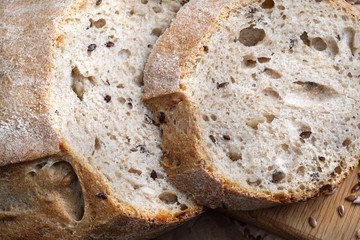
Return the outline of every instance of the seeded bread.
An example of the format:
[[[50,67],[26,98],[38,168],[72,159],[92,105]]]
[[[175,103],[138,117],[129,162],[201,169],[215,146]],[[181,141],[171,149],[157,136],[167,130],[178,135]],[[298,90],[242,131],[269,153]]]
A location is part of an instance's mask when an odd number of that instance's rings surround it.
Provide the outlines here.
[[[0,55],[0,190],[0,239],[144,239],[153,237],[166,229],[172,228],[202,211],[189,196],[181,193],[168,183],[166,174],[158,161],[162,156],[160,131],[153,120],[151,112],[147,110],[141,101],[142,73],[145,62],[156,40],[169,24],[183,3],[175,0],[102,1],[98,0],[78,1],[64,0],[16,0],[2,2],[0,13],[1,38]]]
[[[232,210],[247,210],[304,200],[329,192],[347,177],[358,162],[360,125],[359,113],[360,47],[360,14],[354,7],[344,1],[336,0],[272,0],[250,1],[221,0],[217,1],[194,0],[182,8],[170,27],[158,41],[148,61],[144,77],[145,87],[144,100],[162,122],[163,138],[162,146],[167,156],[162,160],[170,181],[180,189],[194,195],[198,202],[212,208],[221,207]]]

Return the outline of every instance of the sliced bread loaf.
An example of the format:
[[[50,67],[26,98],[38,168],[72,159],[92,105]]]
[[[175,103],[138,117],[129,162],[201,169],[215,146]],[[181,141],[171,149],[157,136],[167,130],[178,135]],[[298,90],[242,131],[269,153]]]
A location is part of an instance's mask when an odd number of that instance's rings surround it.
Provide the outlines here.
[[[0,73],[0,166],[0,239],[121,239],[150,238],[201,212],[201,207],[197,206],[190,196],[183,194],[168,183],[166,174],[158,161],[162,157],[160,130],[154,124],[151,114],[141,101],[142,73],[145,62],[156,40],[169,24],[183,3],[179,0],[125,0],[110,1],[104,0],[72,1],[68,0],[30,1],[17,0],[3,2],[0,16],[1,28]]]
[[[163,147],[167,154],[163,162],[171,181],[180,189],[192,193],[199,202],[213,208],[221,206],[228,209],[247,210],[270,206],[277,203],[288,203],[307,199],[326,193],[339,184],[358,163],[360,126],[359,82],[360,78],[360,13],[345,1],[335,0],[275,0],[247,1],[224,0],[216,1],[194,0],[181,9],[172,25],[159,40],[149,58],[145,74],[145,90],[144,101],[151,107],[163,130]]]

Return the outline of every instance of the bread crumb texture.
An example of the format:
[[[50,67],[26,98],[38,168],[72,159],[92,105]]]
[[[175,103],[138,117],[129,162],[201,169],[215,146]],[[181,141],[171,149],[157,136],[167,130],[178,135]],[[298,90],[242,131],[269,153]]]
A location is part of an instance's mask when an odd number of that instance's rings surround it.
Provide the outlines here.
[[[267,0],[254,2],[241,8],[232,10],[219,24],[204,46],[205,51],[190,74],[186,75],[186,81],[191,83],[190,97],[196,106],[202,139],[210,162],[216,173],[227,179],[232,183],[245,186],[264,193],[270,197],[299,198],[307,197],[318,191],[322,186],[335,183],[347,175],[350,169],[354,167],[356,158],[359,154],[360,121],[359,117],[360,43],[360,29],[359,20],[346,9],[330,1],[299,1]]]
[[[360,39],[359,11],[344,1],[286,0],[237,1],[231,0],[216,1],[194,0],[181,9],[171,27],[159,40],[149,60],[145,76],[145,99],[156,112],[160,106],[166,113],[168,126],[164,126],[164,143],[170,153],[165,163],[170,178],[179,188],[191,192],[199,201],[212,207],[223,206],[242,210],[263,207],[259,199],[271,202],[290,202],[304,200],[329,191],[341,182],[357,164],[359,152],[360,117],[359,119]],[[181,96],[182,104],[172,106],[164,101],[172,96]],[[174,135],[182,139],[173,149],[171,142],[175,139]],[[181,154],[186,155],[186,159],[181,159]],[[189,23],[190,18],[196,19]]]
[[[190,195],[183,194],[171,185],[159,161],[163,155],[160,145],[161,135],[156,122],[141,101],[143,70],[145,62],[158,37],[163,33],[184,2],[176,0],[135,0],[99,1],[92,0],[66,1],[63,5],[54,2],[22,1],[8,1],[6,12],[14,29],[8,29],[6,34],[19,36],[15,29],[29,33],[19,42],[29,47],[6,50],[6,54],[31,56],[33,64],[20,62],[25,72],[16,76],[0,71],[0,84],[9,83],[9,87],[2,91],[8,90],[18,98],[11,87],[16,85],[32,93],[31,99],[25,94],[19,105],[11,105],[11,95],[0,96],[0,108],[5,104],[14,107],[0,113],[0,134],[4,132],[8,135],[0,135],[0,140],[9,136],[13,121],[21,131],[31,130],[36,125],[34,136],[20,143],[9,139],[12,152],[23,151],[24,144],[30,152],[33,144],[41,143],[43,135],[54,137],[51,143],[57,147],[50,154],[46,149],[46,142],[40,145],[32,159],[27,155],[27,162],[14,164],[2,163],[2,146],[0,151],[0,175],[0,239],[38,239],[40,231],[43,239],[140,239],[153,237],[160,232],[172,227],[202,211]],[[16,10],[20,10],[40,21],[24,23]],[[32,118],[24,117],[29,123],[16,119],[21,114],[16,111],[25,108]],[[19,139],[28,135],[14,135]],[[31,107],[39,103],[38,110]],[[0,67],[7,66],[2,60]],[[7,114],[14,116],[6,120]],[[48,122],[42,125],[43,118]]]
[[[55,103],[53,112],[57,111],[56,120],[60,127],[60,134],[72,151],[84,157],[89,164],[94,167],[111,186],[117,199],[142,212],[146,212],[154,216],[163,211],[167,212],[171,215],[195,206],[188,197],[180,193],[167,182],[167,177],[159,162],[162,156],[160,131],[153,123],[152,116],[141,101],[143,70],[145,62],[155,42],[159,36],[168,26],[181,5],[181,1],[143,1],[103,1],[99,6],[95,6],[93,1],[88,1],[77,9],[75,13],[65,19],[65,23],[59,31],[60,41],[55,51],[56,56],[54,79],[51,84],[52,98]]]

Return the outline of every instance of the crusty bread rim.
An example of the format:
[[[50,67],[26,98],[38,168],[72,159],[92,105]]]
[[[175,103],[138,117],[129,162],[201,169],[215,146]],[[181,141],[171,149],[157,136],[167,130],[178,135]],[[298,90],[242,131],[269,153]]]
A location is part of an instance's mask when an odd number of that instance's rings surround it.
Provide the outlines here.
[[[4,46],[0,45],[0,166],[11,165],[43,158],[48,156],[57,155],[62,156],[73,166],[82,186],[93,182],[95,186],[87,186],[91,193],[100,188],[108,197],[106,201],[107,210],[103,209],[106,214],[101,215],[99,224],[110,225],[107,227],[115,227],[108,223],[110,219],[115,226],[122,219],[128,219],[130,224],[134,225],[133,229],[144,230],[133,234],[143,235],[173,226],[182,221],[197,215],[203,210],[200,206],[193,211],[189,211],[180,216],[171,216],[161,213],[154,217],[144,212],[140,212],[130,206],[111,197],[114,190],[109,188],[107,181],[90,166],[87,161],[70,150],[65,141],[61,137],[54,117],[56,113],[50,111],[55,103],[50,100],[51,93],[50,89],[54,76],[55,50],[63,39],[60,33],[66,18],[72,14],[88,0],[48,0],[44,3],[34,0],[19,0],[6,2],[0,12],[0,19],[9,19],[8,28],[18,29],[22,36],[1,31],[1,36]],[[26,125],[25,131],[32,131],[30,137],[17,130],[18,126],[7,125],[7,119],[16,116],[17,123],[31,123],[30,127]],[[85,203],[97,201],[94,193],[90,195],[84,193]],[[30,11],[25,15],[20,14],[20,11]],[[93,179],[89,175],[83,173],[92,173]],[[31,9],[32,5],[37,5],[35,9]],[[11,139],[4,136],[13,135]]]
[[[204,51],[204,46],[220,21],[228,16],[230,9],[237,9],[250,3],[256,1],[252,0],[220,0],[216,1],[198,0],[192,0],[180,10],[176,18],[172,24],[158,40],[148,60],[145,70],[144,81],[145,85],[144,92],[143,101],[155,112],[163,106],[167,99],[182,95],[183,104],[189,105],[187,114],[193,116],[196,110],[190,108],[191,104],[187,98],[185,93],[190,83],[187,83],[186,76],[194,67],[197,61],[202,55]],[[181,165],[178,169],[174,170],[164,165],[169,175],[169,179],[178,187],[183,190],[189,188],[184,183],[191,184],[198,181],[203,181],[209,189],[204,192],[210,192],[210,184],[218,197],[209,198],[208,202],[202,203],[214,208],[223,205],[225,200],[239,197],[236,192],[253,201],[260,201],[254,205],[270,206],[276,203],[287,203],[301,201],[325,194],[333,188],[345,180],[349,173],[344,174],[341,178],[335,179],[338,181],[326,184],[311,196],[295,196],[290,198],[279,196],[274,196],[270,197],[262,193],[257,192],[252,189],[236,184],[231,184],[221,176],[217,176],[211,169],[208,156],[201,157],[205,163],[202,168],[198,166],[196,157],[201,156],[195,156],[191,158],[186,158],[186,163]],[[360,12],[353,6],[342,0],[324,0],[339,6],[350,15],[360,20]],[[199,131],[196,125],[194,117],[191,117],[190,123],[193,135],[198,135]],[[182,155],[186,155],[186,149],[192,143],[179,143],[184,145],[179,149],[182,149]],[[358,156],[348,162],[354,162],[352,169],[356,167],[358,163],[357,160],[360,156]],[[166,139],[168,136],[164,130],[165,143],[163,147],[171,149],[171,146],[166,146]],[[190,171],[199,172],[196,174],[191,174],[192,182],[188,179],[190,175]],[[193,144],[200,145],[198,140],[192,138]],[[226,204],[232,205],[235,204],[233,200]],[[167,158],[174,158],[174,156],[170,153]],[[187,29],[179,33],[178,29]],[[193,166],[193,170],[189,170],[189,166]],[[180,118],[183,116],[179,115],[176,117]],[[206,155],[203,150],[202,155]]]

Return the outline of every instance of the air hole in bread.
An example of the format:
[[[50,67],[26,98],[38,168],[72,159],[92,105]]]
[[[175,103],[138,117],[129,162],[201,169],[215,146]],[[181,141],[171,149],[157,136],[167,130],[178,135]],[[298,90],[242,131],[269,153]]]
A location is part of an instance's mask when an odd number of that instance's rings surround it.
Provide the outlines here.
[[[289,145],[287,144],[281,144],[281,148],[285,151],[288,151],[289,149]]]
[[[342,146],[346,147],[350,145],[352,142],[349,138],[347,138],[343,141]]]
[[[266,117],[266,122],[270,123],[277,117],[275,115],[271,114],[264,114],[265,119]]]
[[[305,45],[310,46],[310,40],[309,40],[307,32],[303,32],[301,36],[300,37],[300,38],[303,42]]]
[[[273,173],[272,176],[272,182],[277,183],[278,183],[285,178],[286,174],[282,171],[277,171]]]
[[[143,73],[140,74],[140,75],[135,78],[136,82],[136,84],[140,87],[144,86]]]
[[[162,30],[159,28],[154,28],[151,33],[153,35],[158,37],[162,34]]]
[[[121,97],[119,97],[118,100],[121,104],[124,104],[126,102],[125,98]]]
[[[111,141],[112,140],[116,141],[117,139],[117,137],[111,133],[107,133],[107,137],[108,135]]]
[[[258,80],[257,75],[256,73],[252,73],[251,76],[256,82]]]
[[[217,116],[213,114],[210,115],[212,116],[210,116],[213,121],[216,121],[217,120]]]
[[[181,211],[183,211],[189,208],[188,207],[186,204],[182,204],[179,206]]]
[[[270,61],[271,59],[272,58],[264,57],[260,57],[259,59],[258,57],[258,62],[261,63],[266,63]]]
[[[128,59],[131,55],[131,53],[129,49],[123,49],[119,52],[119,56],[123,59],[125,60]]]
[[[130,103],[127,103],[127,107],[131,110],[133,107],[132,103],[128,102]]]
[[[244,62],[243,60],[244,66],[251,68],[252,68],[256,67],[257,63],[255,60],[250,59],[246,57],[244,57]]]
[[[359,40],[360,42],[359,35],[360,34],[357,34],[357,38],[355,43],[355,30],[353,28],[347,27],[349,28],[345,28],[344,32],[344,36],[346,40],[351,51],[352,55],[354,55],[356,50],[355,46],[358,45],[360,45]],[[360,46],[356,46],[359,47],[360,47]]]
[[[131,168],[127,171],[130,173],[136,174],[137,175],[141,175],[142,173],[142,171],[134,168]]]
[[[178,202],[178,198],[177,195],[171,192],[164,192],[159,195],[159,199],[166,204],[173,204]]]
[[[93,21],[92,23],[92,25],[96,27],[97,28],[101,28],[105,26],[106,24],[106,20],[104,19],[100,19],[96,21],[94,21],[92,19],[89,21]]]
[[[264,123],[266,120],[266,118],[262,116],[257,116],[259,117],[256,117],[247,121],[246,124],[248,126],[255,130],[258,130],[258,126],[260,123]]]
[[[270,68],[265,68],[264,72],[270,77],[274,79],[280,79],[282,76],[280,73],[275,70],[274,70]]]
[[[95,139],[95,143],[94,144],[95,150],[99,150],[101,147],[101,143],[100,139],[96,137]]]
[[[324,85],[315,82],[307,81],[305,82],[301,81],[297,81],[293,83],[296,84],[302,87],[302,89],[301,90],[306,92],[310,94],[310,96],[314,98],[316,97],[317,98],[334,97],[338,95],[338,93],[333,89]]]
[[[55,163],[50,167],[51,177],[50,181],[54,184],[59,184],[63,187],[57,189],[57,197],[59,197],[59,201],[63,206],[66,211],[70,217],[77,221],[79,221],[83,218],[84,214],[84,201],[82,189],[75,172],[71,165],[67,162],[63,161],[60,161]]]
[[[230,159],[235,162],[236,161],[242,160],[242,154],[240,150],[239,149],[231,148],[227,154],[227,155],[229,158]]]
[[[328,40],[328,45],[330,53],[335,56],[336,55],[339,53],[339,47],[335,39],[332,38]]]
[[[265,9],[270,9],[274,8],[275,4],[273,0],[266,0],[262,3],[261,7]]]
[[[213,143],[216,143],[216,140],[214,136],[213,135],[209,135],[209,137]]]
[[[203,115],[203,120],[205,121],[209,121],[209,117],[207,115]]]
[[[263,90],[264,95],[277,100],[281,100],[282,99],[278,92],[276,91],[272,88],[267,88]]]
[[[335,173],[340,174],[342,173],[342,168],[339,166],[337,166],[334,170]]]
[[[299,176],[304,176],[306,169],[304,166],[299,166],[297,169],[297,174],[301,175]]]
[[[43,168],[43,166],[44,168],[47,163],[48,162],[46,162],[42,162],[35,165],[37,166],[34,167],[37,167],[35,168],[39,170]]]
[[[31,178],[32,178],[36,176],[36,172],[35,171],[31,171],[26,174]]]
[[[252,26],[249,27],[241,30],[240,33],[238,40],[239,41],[244,45],[248,47],[251,47],[256,45],[260,42],[265,38],[265,31],[262,29],[255,28]]]
[[[315,38],[311,40],[311,44],[315,49],[319,51],[323,51],[327,49],[327,45],[325,41],[322,38],[318,37],[316,38]]]
[[[95,84],[94,77],[86,77],[82,74],[80,72],[78,68],[76,67],[75,66],[72,70],[71,74],[72,86],[71,84],[72,89],[81,102],[82,100],[83,102],[83,98],[85,91],[85,89]]]
[[[162,12],[162,8],[158,6],[155,6],[152,8],[155,13],[161,13]]]
[[[135,14],[135,11],[133,7],[132,9],[129,9],[131,10],[127,12],[127,15],[132,16]]]
[[[203,49],[204,53],[208,53],[209,49],[208,46],[203,46]]]
[[[124,84],[120,83],[122,84],[119,84],[115,87],[120,88],[124,88]]]
[[[253,176],[252,176],[246,180],[247,184],[251,186],[257,186],[261,184],[262,180],[260,178]]]
[[[3,217],[0,219],[2,223],[3,224],[5,225],[10,223],[14,221],[16,221],[16,217],[14,216],[5,216],[7,217]]]
[[[147,4],[148,2],[148,0],[141,0],[142,5],[143,4]]]

